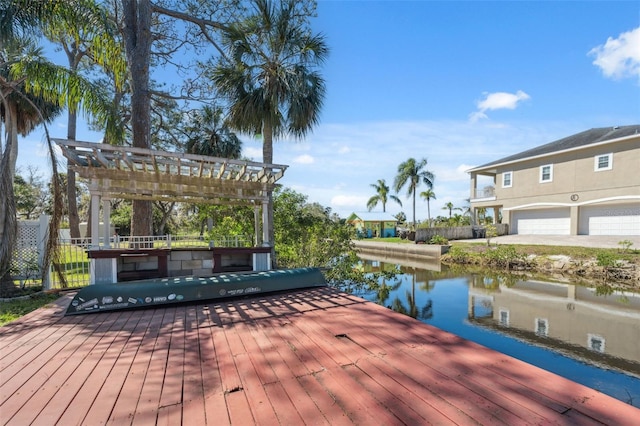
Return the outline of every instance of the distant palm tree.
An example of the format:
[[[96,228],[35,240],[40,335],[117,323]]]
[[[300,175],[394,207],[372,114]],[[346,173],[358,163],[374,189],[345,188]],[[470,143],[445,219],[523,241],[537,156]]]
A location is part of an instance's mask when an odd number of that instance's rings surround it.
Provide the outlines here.
[[[415,227],[416,220],[415,217],[415,211],[416,191],[421,182],[427,185],[428,189],[432,189],[435,177],[432,172],[424,169],[427,164],[427,159],[424,158],[418,162],[413,158],[410,158],[398,166],[398,174],[395,178],[394,185],[395,192],[399,192],[408,182],[407,196],[412,196],[413,200],[413,226]]]
[[[432,199],[436,200],[436,195],[432,189],[427,189],[429,190],[422,191],[419,195],[427,201],[428,213],[428,218],[429,226],[431,226],[430,207],[430,200]]]
[[[386,183],[384,179],[379,179],[377,184],[371,184],[370,186],[376,189],[376,194],[369,199],[367,203],[367,207],[369,211],[376,207],[379,202],[382,203],[383,212],[386,212],[386,204],[389,198],[390,199],[397,202],[402,207],[402,203],[398,197],[394,195],[389,195],[389,187]]]
[[[185,148],[188,153],[234,159],[241,158],[242,143],[235,133],[230,130],[224,123],[222,115],[222,110],[218,107],[204,106],[200,111],[196,112],[192,124],[189,128],[190,133],[186,142]]]
[[[448,210],[449,212],[449,219],[451,219],[453,210],[462,211],[463,209],[458,207],[454,207],[453,203],[451,202],[447,202],[442,208],[442,210]]]

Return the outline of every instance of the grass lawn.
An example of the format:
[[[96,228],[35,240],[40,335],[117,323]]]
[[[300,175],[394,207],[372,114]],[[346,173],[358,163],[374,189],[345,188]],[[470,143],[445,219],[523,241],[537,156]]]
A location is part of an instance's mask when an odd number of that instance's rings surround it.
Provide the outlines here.
[[[569,246],[555,246],[535,245],[513,244],[512,246],[520,253],[530,254],[542,256],[565,255],[577,260],[583,259],[584,260],[597,258],[599,254],[603,253],[610,254],[616,258],[621,260],[625,260],[636,264],[640,264],[640,250],[625,250],[610,248],[593,248]],[[452,241],[453,244],[473,252],[483,252],[489,247],[484,243],[461,243]]]
[[[390,237],[382,238],[376,237],[378,238],[367,238],[362,240],[362,241],[373,242],[394,243],[398,243],[405,244],[407,243],[414,244],[414,242],[407,239],[402,239],[399,237]]]
[[[27,314],[56,300],[61,296],[57,293],[40,293],[25,299],[7,301],[5,302],[0,302],[0,326],[15,320]]]

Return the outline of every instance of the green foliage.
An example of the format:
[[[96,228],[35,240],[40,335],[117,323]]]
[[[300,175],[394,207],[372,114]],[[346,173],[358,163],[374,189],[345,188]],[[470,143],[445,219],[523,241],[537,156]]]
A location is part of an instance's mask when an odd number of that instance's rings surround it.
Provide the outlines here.
[[[604,251],[597,253],[596,257],[597,261],[597,265],[606,268],[615,267],[619,259],[615,254],[610,252]]]
[[[112,209],[111,218],[110,216],[111,223],[118,231],[119,235],[129,235],[131,226],[132,206],[131,201],[123,201],[118,204],[117,210],[116,208]]]
[[[233,216],[224,216],[216,221],[211,231],[207,234],[210,241],[215,241],[231,237],[245,237],[253,234],[253,223],[247,220],[247,217],[243,217],[239,215],[235,215]]]
[[[628,252],[631,247],[634,243],[632,241],[628,240],[623,240],[618,242],[618,243],[622,248],[622,252],[624,253]]]
[[[420,184],[424,183],[428,189],[432,189],[435,178],[434,174],[430,171],[426,170],[427,161],[426,157],[417,162],[414,158],[410,158],[398,165],[398,173],[394,180],[394,191],[399,192],[406,184],[407,188],[407,196],[412,197],[413,203],[413,225],[415,228],[416,222],[415,201],[417,189]]]
[[[487,224],[485,227],[485,235],[487,239],[487,245],[490,245],[490,241],[492,237],[493,238],[497,236],[497,229],[495,225],[493,224]]]
[[[462,264],[472,263],[471,261],[472,257],[472,253],[468,251],[464,248],[458,245],[454,245],[450,247],[448,252],[444,255],[443,260],[450,260],[455,263]]]
[[[387,211],[386,210],[386,205],[389,199],[390,199],[396,202],[402,207],[402,203],[398,197],[389,193],[390,188],[386,183],[384,179],[379,179],[377,183],[369,185],[376,190],[376,194],[369,199],[367,203],[367,209],[370,211],[377,206],[378,203],[381,203],[383,208],[383,212]]]
[[[526,257],[524,254],[518,252],[514,246],[510,245],[499,245],[491,249],[485,251],[482,256],[485,264],[490,266],[494,266],[506,268],[510,268],[514,264],[519,263],[524,261]]]
[[[38,294],[25,299],[8,301],[0,303],[0,326],[19,318],[57,299],[60,296],[57,294]]]
[[[334,285],[349,283],[357,283],[372,282],[373,278],[366,276],[364,272],[354,267],[358,259],[351,239],[355,237],[353,228],[331,215],[331,210],[316,203],[307,203],[307,197],[288,188],[277,188],[274,192],[274,227],[277,267],[282,268],[304,267],[308,266],[323,268],[328,282]]]
[[[449,243],[448,239],[447,239],[444,237],[439,235],[435,235],[430,239],[429,244],[440,245],[448,245]]]
[[[15,174],[13,186],[17,212],[27,220],[31,220],[35,218],[42,212],[44,204],[44,185],[39,176],[36,175],[37,169],[31,167],[26,178],[19,174]]]
[[[188,153],[211,156],[235,159],[240,158],[242,147],[242,142],[225,124],[223,118],[223,110],[218,107],[205,106],[197,111],[193,112],[188,123],[185,127],[186,139],[185,148]]]

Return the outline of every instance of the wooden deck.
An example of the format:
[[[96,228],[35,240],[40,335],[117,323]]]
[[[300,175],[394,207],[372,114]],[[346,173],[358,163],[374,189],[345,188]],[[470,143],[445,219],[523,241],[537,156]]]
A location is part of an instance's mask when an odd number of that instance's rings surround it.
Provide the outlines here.
[[[638,425],[640,410],[598,392],[361,299],[327,288],[320,288],[246,299],[154,309],[92,314],[64,317],[63,312],[70,300],[68,296],[0,329],[0,423],[15,425],[90,425],[97,424],[240,425],[359,424],[363,425],[428,424],[577,424]]]

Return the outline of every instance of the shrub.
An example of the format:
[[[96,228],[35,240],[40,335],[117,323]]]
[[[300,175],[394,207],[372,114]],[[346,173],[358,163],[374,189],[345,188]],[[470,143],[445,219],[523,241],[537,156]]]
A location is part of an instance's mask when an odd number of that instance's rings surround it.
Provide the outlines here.
[[[632,241],[628,240],[623,240],[618,242],[618,243],[622,248],[622,252],[625,253],[627,252],[634,243]]]
[[[605,268],[615,267],[619,259],[611,252],[602,251],[602,252],[597,253],[596,257],[598,266]]]
[[[448,245],[449,243],[448,239],[447,239],[444,237],[439,235],[435,235],[430,239],[429,244],[440,245]]]
[[[445,256],[445,260],[448,259],[456,263],[462,264],[471,263],[471,255],[468,251],[461,247],[454,244],[449,250]]]
[[[514,246],[508,245],[499,245],[494,248],[486,251],[483,254],[483,258],[486,264],[492,266],[504,267],[509,268],[514,264],[519,263],[525,260],[525,256],[517,251]]]
[[[489,247],[490,243],[490,239],[496,237],[497,235],[497,229],[495,225],[493,224],[487,224],[485,227],[485,235],[487,239],[487,244]]]

